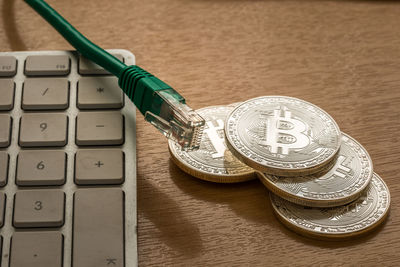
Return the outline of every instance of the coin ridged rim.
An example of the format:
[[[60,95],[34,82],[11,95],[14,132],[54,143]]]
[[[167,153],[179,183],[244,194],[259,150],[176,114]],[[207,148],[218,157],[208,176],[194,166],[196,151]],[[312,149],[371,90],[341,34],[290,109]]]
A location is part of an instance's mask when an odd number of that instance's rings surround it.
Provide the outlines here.
[[[195,167],[191,165],[185,161],[179,159],[179,156],[175,150],[171,147],[176,144],[170,140],[168,142],[168,148],[172,159],[175,164],[181,169],[185,172],[196,178],[207,181],[211,182],[220,183],[236,183],[248,181],[253,180],[257,178],[255,171],[249,168],[249,171],[239,173],[231,174],[226,174],[207,172]],[[232,107],[241,103],[236,103],[228,105],[222,105],[205,107],[198,110],[197,111],[205,109]],[[223,168],[211,167],[218,170]],[[190,152],[184,152],[185,154],[189,154]],[[241,162],[237,159],[241,164],[246,165]],[[189,155],[186,157],[190,157]]]
[[[360,150],[361,156],[366,156],[366,160],[368,163],[368,167],[365,168],[367,172],[364,173],[361,171],[359,179],[360,180],[364,181],[363,185],[357,190],[353,194],[333,199],[319,199],[308,197],[296,195],[278,186],[268,178],[268,174],[257,172],[257,175],[261,182],[271,191],[282,198],[294,203],[301,205],[312,207],[318,207],[325,208],[339,206],[349,203],[358,198],[369,184],[373,176],[373,164],[372,160],[367,151],[358,141],[347,134],[342,132],[342,139],[343,137],[347,138],[357,146]],[[335,161],[332,162],[331,166],[327,166],[327,171],[322,171],[321,177],[335,165]],[[344,142],[342,140],[342,147]]]
[[[341,132],[339,127],[335,120],[326,111],[319,107],[307,101],[298,98],[285,96],[273,95],[275,96],[263,96],[250,99],[242,103],[232,110],[228,115],[226,120],[224,129],[227,146],[235,156],[247,165],[253,168],[262,172],[270,173],[275,175],[293,177],[291,176],[305,175],[312,174],[320,171],[335,158],[340,148],[341,142]],[[282,164],[282,161],[278,161],[270,159],[265,159],[263,156],[263,160],[268,163],[261,164],[245,155],[231,143],[233,142],[228,134],[228,123],[229,119],[235,112],[238,109],[249,102],[250,102],[265,98],[277,98],[290,99],[310,106],[316,111],[318,111],[325,116],[329,118],[332,123],[338,134],[338,143],[332,154],[326,157],[323,161],[318,164],[309,166],[304,168],[299,168],[295,169],[287,167],[278,167],[270,166],[278,163]],[[304,164],[308,162],[313,162],[315,159],[310,159],[308,160],[304,160],[299,164]],[[322,157],[325,155],[320,155],[317,157]]]
[[[288,177],[294,177],[304,175],[309,175],[317,173],[322,171],[331,166],[334,162],[338,154],[337,150],[335,154],[333,154],[332,158],[320,165],[313,167],[297,170],[282,169],[272,168],[260,168],[258,164],[255,163],[247,157],[243,155],[236,151],[234,147],[227,141],[227,146],[234,156],[236,157],[245,164],[259,172],[267,172],[271,174],[276,175]],[[227,136],[225,131],[225,137]]]
[[[329,207],[339,206],[342,204],[337,204],[334,202],[324,203],[320,206],[322,204],[312,202],[298,198],[294,197],[293,194],[288,193],[288,192],[281,189],[273,184],[266,178],[264,173],[257,171],[256,173],[257,177],[264,186],[271,192],[286,200],[296,204],[301,205],[312,207]],[[332,160],[329,164],[325,165],[323,169],[318,172],[322,173],[326,173],[327,171],[328,170],[334,166],[335,160]],[[358,198],[357,197],[356,195],[354,199]],[[359,196],[362,192],[357,195]],[[326,205],[328,206],[323,206]]]
[[[352,232],[342,233],[324,232],[324,233],[312,230],[301,226],[292,222],[280,213],[278,209],[274,203],[274,198],[276,198],[287,202],[291,205],[298,205],[289,202],[277,196],[270,193],[270,202],[273,209],[274,213],[280,222],[290,229],[299,234],[304,236],[322,240],[340,240],[349,239],[356,236],[364,235],[373,231],[380,226],[385,221],[389,214],[391,202],[390,192],[386,184],[378,174],[374,173],[373,176],[384,188],[386,193],[385,198],[386,200],[386,204],[384,208],[378,208],[373,214],[383,215],[374,222],[366,227],[357,230]],[[297,218],[297,221],[301,220],[301,218]],[[367,219],[369,218],[374,217],[370,215]],[[373,183],[371,180],[371,186]],[[346,205],[352,205],[350,203]],[[361,221],[365,221],[366,219],[364,219]],[[380,197],[380,194],[377,195]],[[377,211],[381,211],[380,213]]]

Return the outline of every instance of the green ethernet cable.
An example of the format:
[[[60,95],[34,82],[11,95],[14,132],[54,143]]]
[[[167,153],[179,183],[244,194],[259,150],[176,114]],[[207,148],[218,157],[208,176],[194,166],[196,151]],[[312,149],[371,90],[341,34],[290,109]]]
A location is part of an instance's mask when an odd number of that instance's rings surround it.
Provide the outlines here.
[[[102,67],[114,75],[118,77],[119,86],[132,101],[149,122],[168,138],[173,140],[181,145],[182,149],[187,151],[194,150],[199,148],[205,122],[203,118],[188,106],[186,105],[185,100],[181,95],[168,85],[151,74],[136,65],[128,66],[115,57],[93,43],[83,35],[43,0],[24,0],[50,24],[74,47],[84,56]]]

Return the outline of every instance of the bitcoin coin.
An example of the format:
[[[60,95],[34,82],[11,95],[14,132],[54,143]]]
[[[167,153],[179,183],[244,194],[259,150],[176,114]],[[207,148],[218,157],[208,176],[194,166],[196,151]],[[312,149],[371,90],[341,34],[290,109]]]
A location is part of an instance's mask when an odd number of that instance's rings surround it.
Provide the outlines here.
[[[228,147],[240,160],[257,170],[280,176],[291,176],[306,175],[318,172],[334,159],[340,147],[341,139],[341,133],[337,124],[325,111],[310,103],[296,98],[281,96],[264,96],[246,101],[236,107],[228,116],[225,123],[225,131]]]
[[[235,104],[227,106],[220,106],[206,107],[196,111],[204,118],[206,122],[199,150],[187,152],[182,151],[178,145],[169,140],[169,148],[173,161],[184,171],[197,178],[209,181],[223,183],[232,183],[250,180],[256,178],[254,170],[240,161],[227,149],[224,134],[224,122],[228,113],[232,111]]]
[[[357,200],[346,205],[330,208],[311,208],[292,203],[270,193],[270,197],[273,209],[279,220],[289,228],[300,234],[321,239],[336,239],[347,238],[366,233],[372,230],[381,224],[387,216],[390,205],[390,193],[384,181],[375,173],[374,173],[370,183]]]
[[[369,183],[373,174],[372,161],[368,153],[355,139],[342,132],[342,143],[336,159],[330,169],[321,174],[319,173],[306,176],[290,177],[284,177],[266,174],[259,175],[259,178],[266,187],[279,196],[289,201],[302,205],[314,207],[332,207],[346,204],[358,198]]]

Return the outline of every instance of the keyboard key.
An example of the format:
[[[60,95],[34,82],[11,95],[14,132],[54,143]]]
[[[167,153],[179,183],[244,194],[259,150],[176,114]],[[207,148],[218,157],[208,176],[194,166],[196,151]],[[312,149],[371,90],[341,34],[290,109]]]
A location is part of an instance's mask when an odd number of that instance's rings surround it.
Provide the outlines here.
[[[10,145],[11,133],[11,126],[12,122],[11,117],[7,114],[0,114],[0,148],[8,147]]]
[[[4,223],[5,208],[6,200],[6,195],[2,192],[0,192],[0,228],[3,227]]]
[[[11,56],[0,56],[0,77],[10,77],[15,76],[17,69],[17,61],[15,57]]]
[[[15,195],[13,223],[14,227],[18,228],[37,227],[61,227],[64,222],[64,214],[65,196],[63,191],[54,189],[55,190],[26,190],[18,191]]]
[[[17,167],[16,184],[20,186],[28,186],[51,185],[61,185],[65,183],[66,167],[66,153],[63,151],[46,151],[43,150],[39,151],[21,151],[18,156]]]
[[[34,56],[27,56],[25,64],[25,74],[28,76],[44,76],[65,75],[69,74],[70,70],[70,58],[66,55],[36,55]]]
[[[15,84],[13,80],[11,79],[0,79],[0,111],[7,110],[11,110],[13,107],[14,98]]]
[[[63,78],[32,78],[25,80],[23,90],[22,104],[22,108],[26,110],[53,110],[66,109],[69,103],[68,99],[69,95],[69,83],[67,79]]]
[[[124,95],[118,84],[118,79],[115,77],[84,77],[79,80],[78,87],[78,95],[77,106],[81,109],[89,109],[112,108],[121,108],[123,104]]]
[[[105,75],[110,74],[109,72],[104,69],[100,66],[86,58],[81,55],[79,58],[79,73],[85,75],[95,74],[96,75]],[[124,62],[123,56],[119,54],[112,54],[121,61]]]
[[[121,189],[113,188],[107,189],[78,189],[74,195],[73,228],[73,261],[72,265],[75,267],[101,266],[111,266],[120,267],[124,266],[124,194]]]
[[[12,237],[10,255],[10,267],[62,267],[63,253],[63,237],[61,233],[57,232],[15,232]]]
[[[66,145],[67,141],[67,136],[68,120],[67,116],[63,114],[51,113],[35,113],[33,114],[23,114],[21,118],[20,129],[20,135],[19,142],[20,146],[25,147],[55,146],[62,146]]]
[[[124,153],[120,150],[80,150],[76,153],[75,164],[75,180],[76,184],[84,185],[93,184],[119,184],[123,183],[124,179]]]
[[[123,121],[123,115],[119,112],[80,112],[77,117],[77,122],[76,141],[77,145],[119,145],[123,144],[124,140]]]
[[[0,151],[0,187],[5,186],[7,182],[8,172],[9,157],[7,152],[3,151]]]

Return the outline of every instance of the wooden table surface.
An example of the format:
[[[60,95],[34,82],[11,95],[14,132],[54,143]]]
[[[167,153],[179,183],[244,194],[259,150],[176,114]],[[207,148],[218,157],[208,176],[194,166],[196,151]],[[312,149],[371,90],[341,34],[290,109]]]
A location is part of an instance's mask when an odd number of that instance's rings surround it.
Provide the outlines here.
[[[392,204],[390,216],[384,225],[370,235],[344,242],[322,242],[302,237],[282,226],[273,215],[266,188],[258,180],[234,185],[223,185],[200,181],[184,173],[173,164],[169,156],[166,139],[138,115],[137,137],[138,147],[138,227],[139,265],[144,266],[202,266],[221,265],[228,266],[307,265],[400,266],[400,174],[400,26],[400,3],[393,1],[303,1],[171,0],[167,1],[147,0],[108,0],[65,1],[48,0],[51,4],[73,24],[97,44],[105,48],[121,48],[131,50],[136,56],[137,64],[152,72],[182,93],[193,108],[232,103],[263,95],[283,95],[301,98],[320,106],[334,117],[343,131],[356,138],[369,152],[373,160],[375,171],[381,175],[390,188]],[[22,1],[3,0],[1,4],[0,37],[0,51],[27,50],[66,50],[72,47],[63,39]]]

